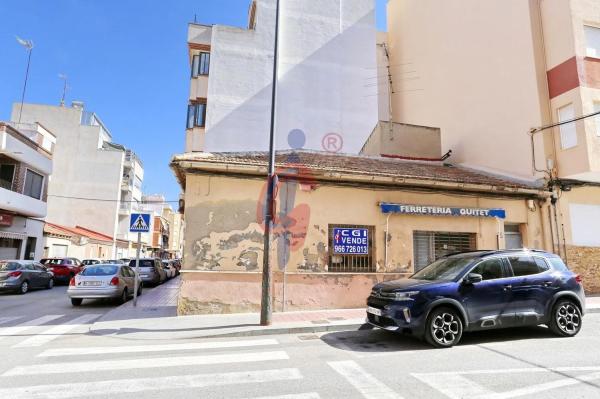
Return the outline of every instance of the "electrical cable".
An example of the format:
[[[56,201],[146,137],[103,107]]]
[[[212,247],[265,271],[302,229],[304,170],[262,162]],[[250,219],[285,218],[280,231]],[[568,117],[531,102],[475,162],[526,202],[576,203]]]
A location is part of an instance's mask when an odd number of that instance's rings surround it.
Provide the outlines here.
[[[81,197],[65,196],[48,194],[48,197],[53,197],[66,199],[85,200],[89,201],[106,202],[110,202],[133,203],[138,203],[142,205],[155,204],[175,203],[179,203],[179,200],[152,201],[147,201],[125,200],[111,199],[91,198]]]

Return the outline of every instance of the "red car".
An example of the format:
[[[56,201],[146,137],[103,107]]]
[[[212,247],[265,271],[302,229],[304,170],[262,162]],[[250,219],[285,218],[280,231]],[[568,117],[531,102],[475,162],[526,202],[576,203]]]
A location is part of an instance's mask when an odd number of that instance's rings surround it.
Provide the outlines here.
[[[84,266],[81,261],[75,258],[47,258],[42,260],[39,262],[46,266],[49,270],[53,272],[55,281],[59,282],[69,283],[70,279],[82,271]]]

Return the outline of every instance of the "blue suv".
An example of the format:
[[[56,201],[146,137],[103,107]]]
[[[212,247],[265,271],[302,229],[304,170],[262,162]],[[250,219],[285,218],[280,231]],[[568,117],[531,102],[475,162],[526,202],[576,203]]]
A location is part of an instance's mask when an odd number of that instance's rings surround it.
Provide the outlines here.
[[[585,310],[585,297],[580,277],[568,269],[558,256],[542,251],[522,249],[524,250],[480,251],[448,255],[438,260],[406,279],[384,282],[375,285],[367,301],[367,319],[370,324],[386,330],[412,334],[425,340],[435,347],[451,347],[459,342],[464,331],[470,331],[545,324],[557,335],[567,337],[574,336],[580,331]]]

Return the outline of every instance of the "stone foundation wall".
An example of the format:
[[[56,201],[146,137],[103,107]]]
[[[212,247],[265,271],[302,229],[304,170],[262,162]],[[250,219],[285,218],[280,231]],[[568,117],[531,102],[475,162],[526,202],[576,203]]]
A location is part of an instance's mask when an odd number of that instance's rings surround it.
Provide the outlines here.
[[[600,247],[590,247],[568,246],[567,249],[567,260],[570,269],[581,276],[586,294],[600,294]]]
[[[262,273],[208,272],[184,273],[182,275],[182,282],[178,304],[178,315],[214,313],[237,313],[256,312],[260,311]],[[360,308],[366,306],[366,300],[374,284],[379,282],[408,277],[410,274],[386,273],[358,274],[339,273],[291,273],[285,275],[285,310],[289,311],[346,308]],[[284,285],[284,274],[276,271],[273,275],[273,311],[283,311]]]

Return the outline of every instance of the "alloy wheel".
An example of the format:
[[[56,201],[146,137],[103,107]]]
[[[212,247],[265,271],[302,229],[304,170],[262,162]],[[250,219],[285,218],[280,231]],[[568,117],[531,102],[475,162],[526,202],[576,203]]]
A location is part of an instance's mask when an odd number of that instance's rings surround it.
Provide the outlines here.
[[[556,321],[557,325],[565,334],[572,335],[577,332],[580,326],[581,320],[578,309],[571,303],[566,302],[559,307],[556,312]]]
[[[29,288],[28,282],[26,281],[24,281],[21,285],[20,290],[21,294],[26,294],[28,292]]]
[[[431,329],[432,337],[438,342],[443,345],[452,345],[456,340],[460,333],[460,325],[455,315],[445,312],[436,316],[431,323]]]

